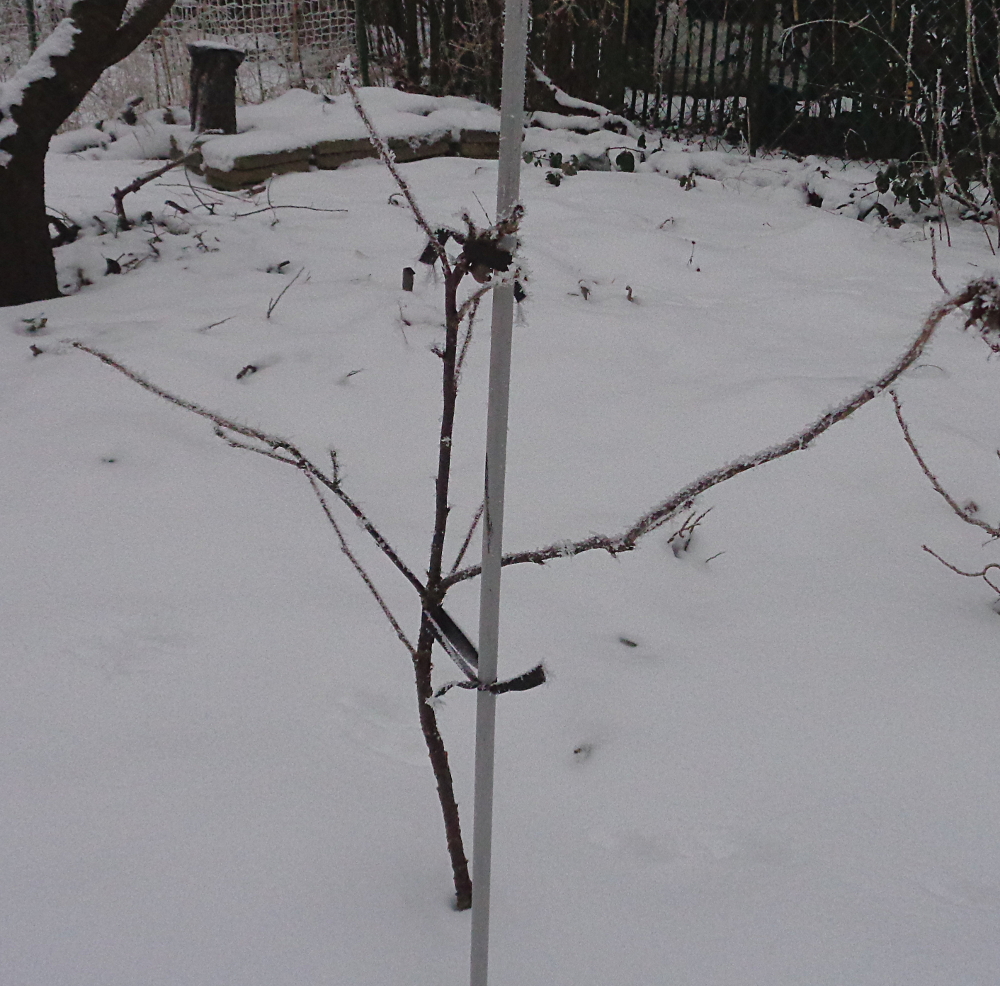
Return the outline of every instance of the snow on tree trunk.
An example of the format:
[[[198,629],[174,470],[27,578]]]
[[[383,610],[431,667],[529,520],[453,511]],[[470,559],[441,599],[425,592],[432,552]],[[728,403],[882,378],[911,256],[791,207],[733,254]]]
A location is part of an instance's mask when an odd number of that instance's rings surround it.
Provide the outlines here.
[[[105,69],[129,55],[166,15],[174,0],[72,0],[65,17],[12,78],[0,85],[0,307],[50,299],[59,295],[45,206],[44,161],[51,137],[75,109]]]

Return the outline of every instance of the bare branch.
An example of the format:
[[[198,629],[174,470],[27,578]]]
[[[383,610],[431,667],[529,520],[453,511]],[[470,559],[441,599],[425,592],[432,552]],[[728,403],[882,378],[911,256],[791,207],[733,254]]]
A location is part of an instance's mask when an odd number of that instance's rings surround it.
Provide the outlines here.
[[[974,578],[982,578],[1000,597],[1000,587],[990,580],[987,575],[988,572],[995,569],[1000,571],[1000,564],[996,563],[991,563],[987,565],[979,572],[968,572],[960,569],[943,558],[926,545],[922,545],[923,550],[930,554],[952,571],[962,576]]]
[[[480,286],[480,287],[462,303],[458,310],[458,316],[459,320],[463,320],[470,311],[477,310],[481,299],[495,286],[492,280]]]
[[[901,404],[895,391],[890,389],[889,393],[894,405],[896,417],[908,447],[933,488],[945,501],[957,516],[965,522],[983,529],[994,538],[1000,538],[1000,528],[992,526],[986,522],[971,515],[968,510],[962,508],[944,488],[936,476],[929,468],[917,447],[913,439],[907,424],[902,414]]]
[[[301,468],[300,461],[283,455],[269,448],[263,448],[245,443],[231,437],[220,427],[216,427],[213,432],[228,445],[233,448],[244,450],[263,455],[285,464],[291,465],[297,468]]]
[[[324,208],[301,205],[290,204],[286,205],[272,205],[270,204],[266,207],[248,212],[233,214],[233,219],[250,216],[265,212],[271,212],[277,209],[301,209],[311,211],[331,213],[347,213],[349,210],[345,208]]]
[[[700,513],[692,509],[681,525],[670,537],[667,542],[675,557],[679,557],[689,549],[696,529],[701,523],[705,516],[714,508],[710,507]]]
[[[94,349],[79,341],[70,341],[72,346],[95,357],[121,373],[144,389],[173,404],[207,419],[218,427],[261,442],[276,450],[284,448],[292,452],[296,451],[289,442],[232,421],[195,403],[173,395],[147,380],[136,372],[126,367],[104,352]]]
[[[920,357],[939,325],[947,316],[966,304],[972,303],[972,311],[965,323],[965,328],[974,327],[990,348],[995,348],[1000,322],[1000,290],[992,279],[982,279],[970,283],[961,291],[943,300],[932,310],[915,339],[898,360],[878,379],[787,440],[711,471],[688,484],[642,516],[622,533],[615,535],[596,534],[577,541],[559,541],[538,549],[504,555],[503,566],[526,563],[543,564],[552,559],[570,557],[592,550],[604,550],[613,556],[634,549],[640,539],[668,522],[702,493],[742,473],[808,447],[829,428],[846,418],[890,387],[898,377]],[[481,565],[474,565],[450,574],[442,583],[444,589],[481,573]]]
[[[463,543],[450,570],[449,575],[453,574],[458,570],[459,566],[467,551],[483,514],[485,507],[485,500],[480,505],[475,514]]]
[[[282,290],[277,297],[270,301],[267,309],[266,318],[269,319],[283,296],[298,279],[304,271],[303,266],[296,275],[292,279]]]
[[[409,652],[412,658],[416,658],[416,649],[409,640],[367,573],[351,550],[323,494],[321,487],[314,477],[307,474],[310,485],[317,498],[326,517],[333,529],[338,539],[342,553],[346,556],[375,599],[399,639]]]
[[[446,275],[451,274],[451,266],[444,246],[439,241],[434,231],[424,216],[407,183],[396,167],[395,157],[384,137],[378,132],[363,105],[358,94],[353,74],[347,61],[338,66],[340,76],[351,98],[356,111],[367,129],[371,143],[409,204],[415,220],[427,237],[441,261],[443,270]]]
[[[118,218],[118,228],[122,231],[129,230],[131,226],[124,209],[123,201],[126,195],[136,192],[145,185],[178,166],[185,165],[198,157],[199,151],[184,156],[172,161],[165,165],[137,178],[127,186],[120,189],[116,187],[112,196]]]
[[[334,466],[334,475],[328,476],[289,441],[237,423],[190,401],[175,396],[152,383],[107,354],[78,342],[71,342],[72,346],[96,357],[151,393],[175,405],[207,419],[215,425],[215,434],[233,447],[262,454],[299,469],[308,477],[312,477],[328,489],[352,512],[385,555],[413,586],[423,600],[425,593],[424,585],[400,558],[394,549],[352,498],[341,488],[334,453],[330,455]],[[267,449],[238,442],[224,433],[231,432],[260,443]]]
[[[456,382],[459,380],[466,356],[472,340],[475,319],[482,296],[485,292],[481,289],[473,295],[474,300],[468,311],[468,323],[466,331],[461,343],[455,369]],[[459,311],[459,320],[463,318],[466,306],[464,304]]]
[[[116,33],[114,40],[114,62],[120,61],[132,52],[157,26],[173,5],[174,0],[145,0],[145,2],[134,5],[132,11]]]

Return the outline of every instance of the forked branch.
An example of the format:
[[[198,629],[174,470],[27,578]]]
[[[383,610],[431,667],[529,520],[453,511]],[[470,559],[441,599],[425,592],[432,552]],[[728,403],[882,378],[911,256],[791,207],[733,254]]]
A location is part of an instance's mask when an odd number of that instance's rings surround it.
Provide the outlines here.
[[[963,306],[972,305],[964,327],[974,329],[990,348],[997,352],[1000,338],[1000,289],[992,278],[972,281],[963,289],[940,302],[927,317],[919,333],[904,353],[875,381],[784,442],[739,459],[703,475],[685,486],[643,515],[622,533],[615,535],[596,534],[577,541],[558,541],[538,549],[504,555],[503,566],[526,563],[542,564],[553,559],[574,556],[590,550],[603,550],[614,556],[634,549],[641,538],[667,523],[702,493],[740,474],[792,453],[806,449],[831,426],[845,419],[886,390],[922,355],[942,320]],[[453,573],[444,579],[445,588],[481,574],[481,566],[473,565]]]
[[[981,571],[975,572],[969,572],[961,569],[947,561],[927,546],[923,544],[922,549],[927,552],[952,571],[963,576],[973,578],[982,578],[990,588],[1000,596],[1000,587],[989,578],[986,574],[992,570],[1000,571],[1000,564],[996,563],[991,563],[985,566]]]
[[[342,488],[337,474],[335,457],[333,472],[328,475],[306,456],[292,443],[284,439],[238,423],[191,401],[176,396],[151,382],[105,353],[77,341],[72,346],[97,358],[149,392],[175,405],[213,422],[215,434],[232,447],[260,454],[296,468],[334,494],[354,515],[382,552],[411,584],[423,598],[425,591],[424,585],[401,559],[398,554],[360,507]],[[259,444],[254,445],[237,440],[231,435],[239,435]]]

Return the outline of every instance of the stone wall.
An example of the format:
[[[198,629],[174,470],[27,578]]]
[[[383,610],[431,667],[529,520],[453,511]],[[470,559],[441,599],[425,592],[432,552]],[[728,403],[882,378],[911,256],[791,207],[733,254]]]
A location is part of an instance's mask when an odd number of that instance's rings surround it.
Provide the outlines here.
[[[312,169],[332,170],[350,161],[378,157],[369,139],[323,141],[315,145],[268,154],[248,155],[235,158],[233,168],[227,172],[204,166],[203,173],[209,184],[218,189],[229,191],[252,187],[276,175],[294,172],[306,172]],[[459,156],[477,159],[498,159],[499,133],[486,130],[462,130],[458,141],[441,138],[390,139],[389,144],[398,162],[407,162],[442,156]]]

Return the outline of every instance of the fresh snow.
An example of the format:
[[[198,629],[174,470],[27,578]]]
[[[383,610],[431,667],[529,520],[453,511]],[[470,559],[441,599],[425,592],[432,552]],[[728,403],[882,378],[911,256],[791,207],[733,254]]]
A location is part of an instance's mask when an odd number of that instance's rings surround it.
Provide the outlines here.
[[[55,76],[55,70],[51,63],[51,58],[67,56],[73,49],[75,35],[81,31],[70,17],[59,22],[50,34],[42,41],[22,68],[8,81],[0,84],[0,142],[16,134],[18,127],[12,116],[12,108],[20,105],[24,92],[29,85],[41,79]],[[5,167],[11,158],[10,152],[0,149],[0,167]]]
[[[84,225],[86,236],[56,253],[67,298],[0,311],[3,541],[3,812],[0,980],[5,986],[458,985],[466,980],[469,915],[453,912],[443,829],[419,731],[409,659],[343,555],[305,481],[287,466],[223,445],[205,421],[155,398],[65,340],[85,340],[180,396],[293,441],[319,461],[336,447],[345,485],[417,572],[426,564],[437,440],[442,283],[416,260],[425,243],[378,161],[277,178],[257,196],[217,194],[174,170],[126,200],[130,215],[161,220],[114,236],[111,193],[154,164],[51,154],[48,201]],[[663,528],[617,560],[598,553],[504,570],[501,675],[547,663],[547,686],[499,698],[491,977],[496,986],[606,986],[610,983],[733,986],[994,986],[1000,979],[1000,623],[987,585],[955,575],[920,549],[925,543],[966,571],[999,559],[982,532],[962,523],[932,490],[903,443],[889,400],[878,398],[812,446],[709,491],[695,506],[712,509],[678,557]],[[510,551],[619,530],[701,472],[784,439],[881,372],[907,345],[941,292],[931,275],[931,224],[916,216],[899,230],[849,217],[874,169],[827,160],[802,162],[650,140],[648,167],[634,173],[584,172],[551,186],[544,167],[523,167],[525,289],[515,331],[505,544]],[[917,442],[955,497],[999,521],[997,364],[954,317],[898,389]],[[488,315],[484,308],[461,383],[449,558],[481,499]],[[444,158],[399,166],[435,227],[493,210],[496,162]],[[451,691],[440,712],[470,844],[474,696]],[[986,230],[950,215],[951,248],[937,244],[939,274],[950,287],[997,271]],[[409,588],[344,515],[346,535],[409,633],[419,612]],[[478,585],[466,581],[447,597],[447,609],[474,638]],[[822,209],[805,204],[809,181],[828,190]],[[399,290],[403,267],[418,269],[414,292]],[[455,677],[442,655],[436,681]],[[104,276],[109,257],[127,272]]]
[[[202,146],[205,163],[218,170],[232,170],[234,158],[313,146],[323,141],[367,138],[368,134],[348,95],[328,97],[297,88],[261,105],[237,108],[239,134],[208,138]],[[369,87],[359,90],[362,103],[385,138],[458,139],[462,129],[498,131],[500,114],[492,107],[461,97],[436,97],[407,93],[388,88]]]

